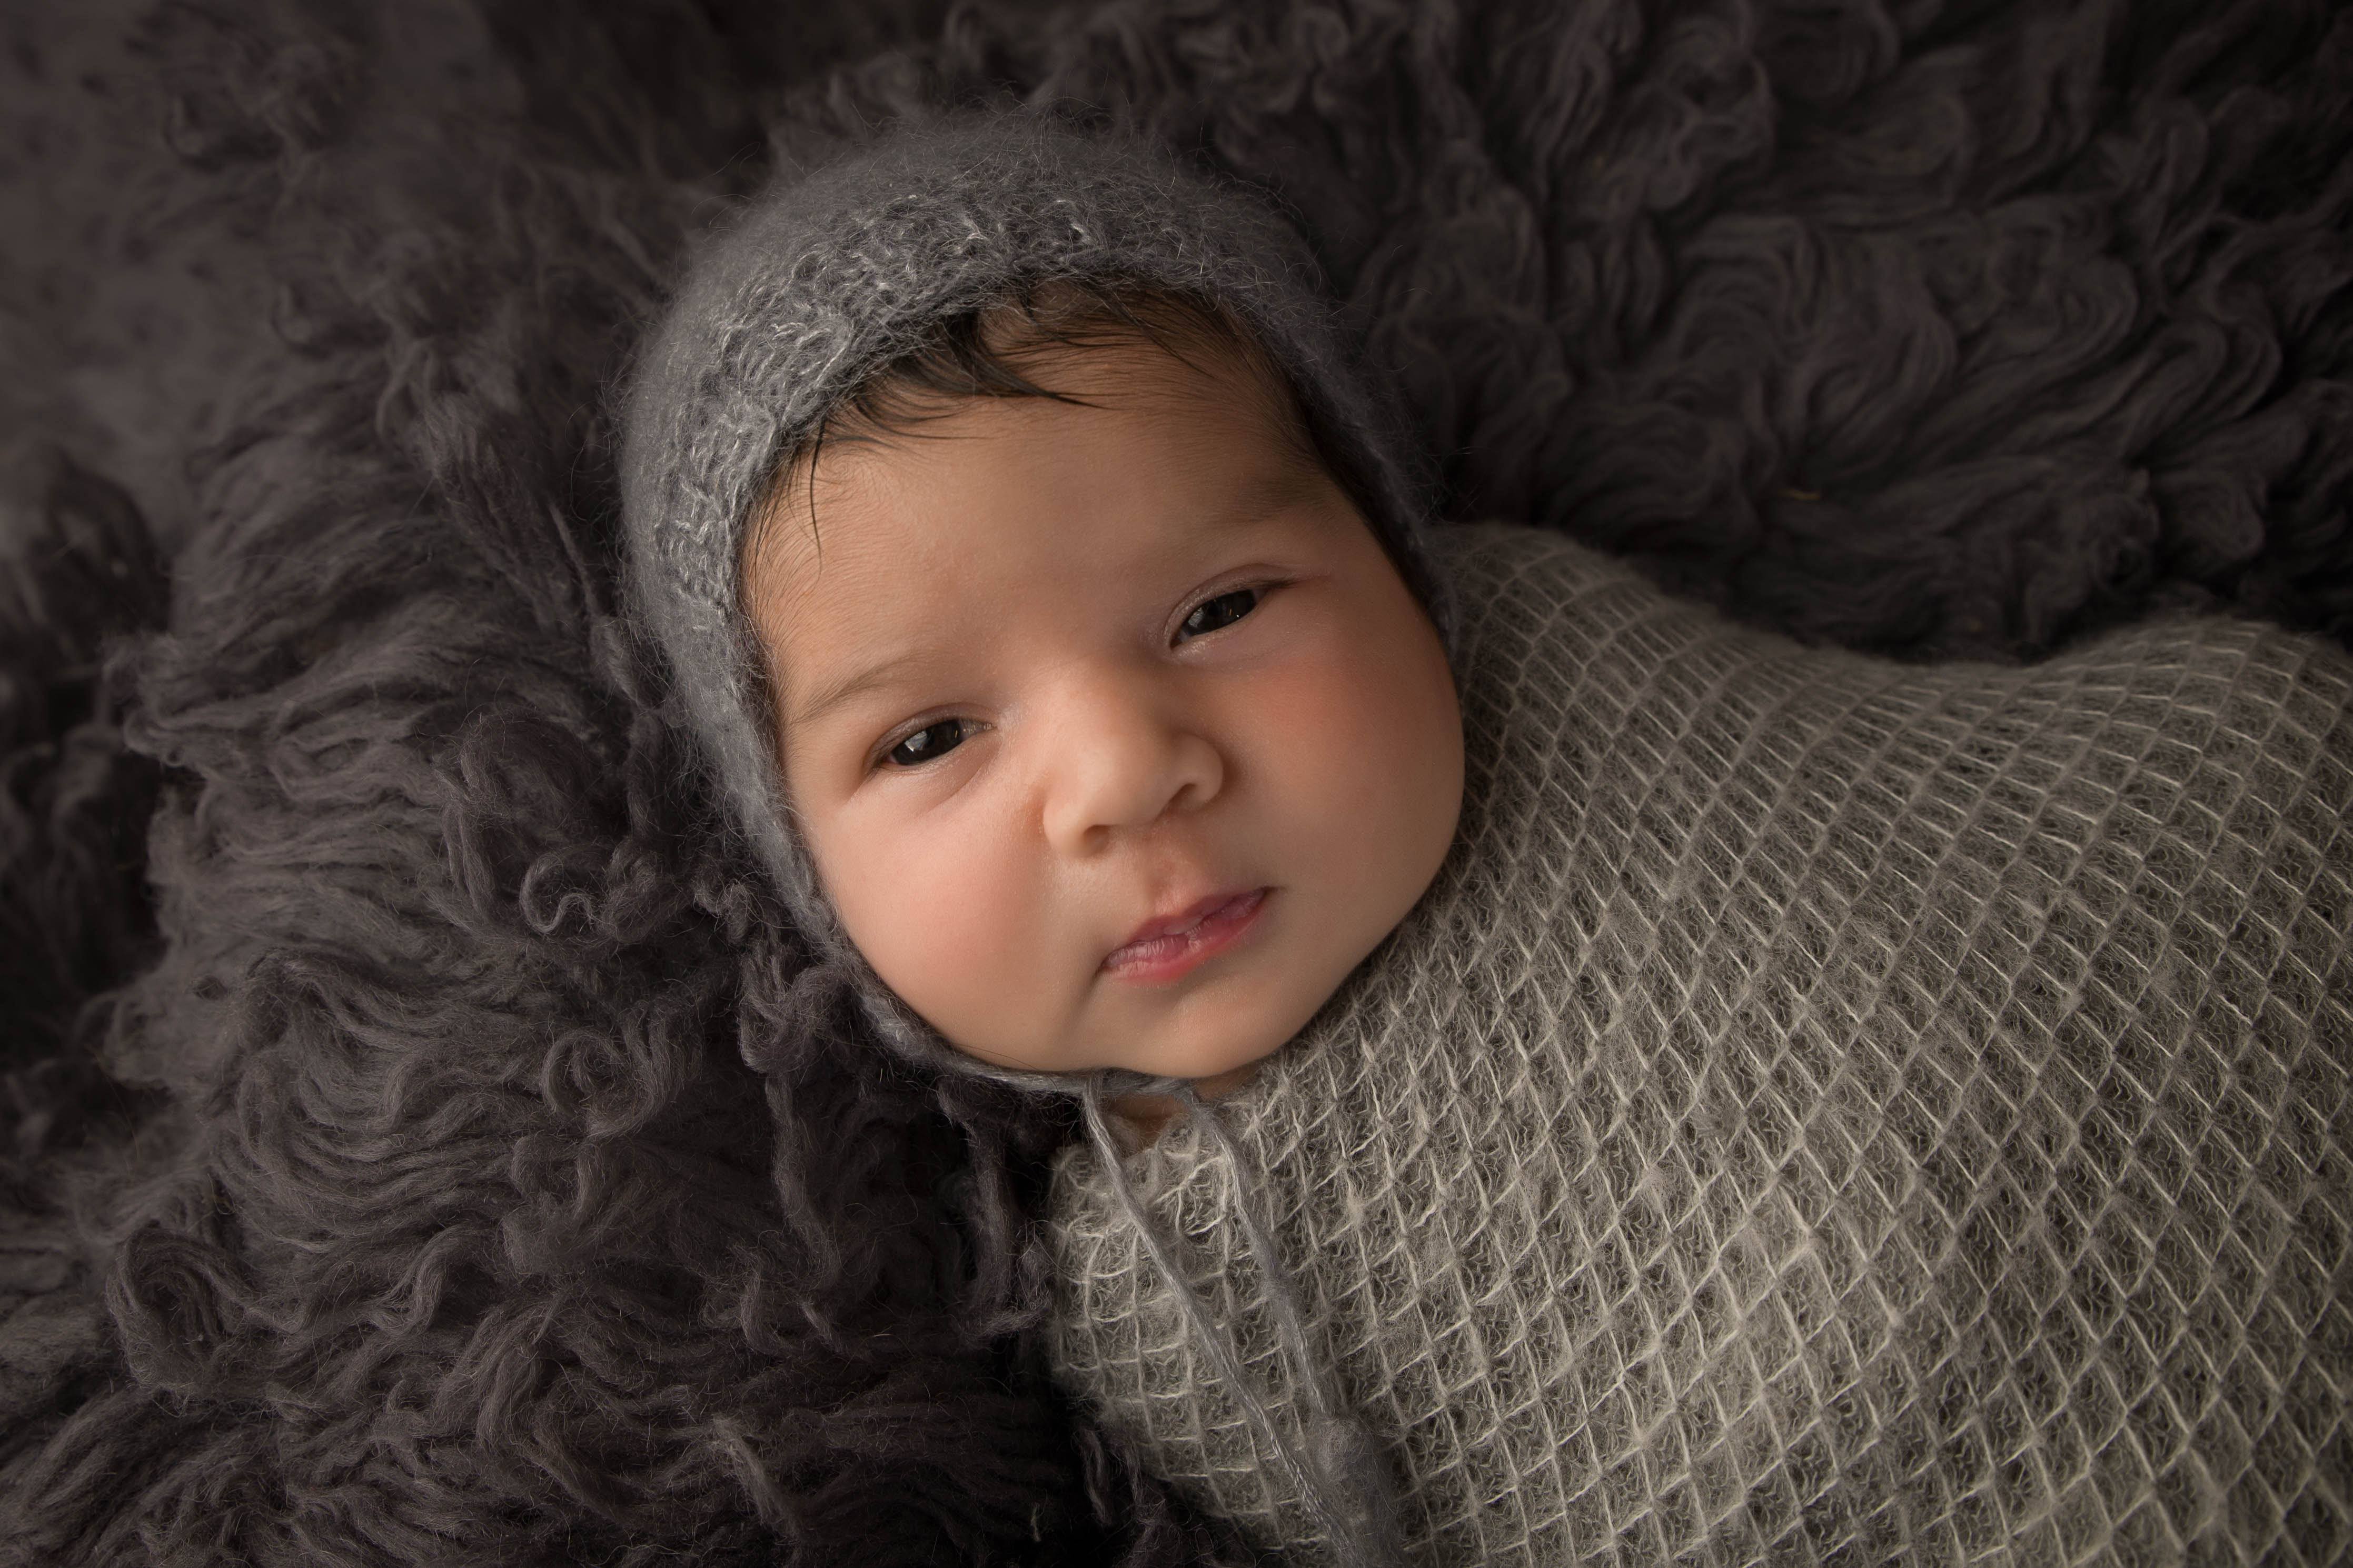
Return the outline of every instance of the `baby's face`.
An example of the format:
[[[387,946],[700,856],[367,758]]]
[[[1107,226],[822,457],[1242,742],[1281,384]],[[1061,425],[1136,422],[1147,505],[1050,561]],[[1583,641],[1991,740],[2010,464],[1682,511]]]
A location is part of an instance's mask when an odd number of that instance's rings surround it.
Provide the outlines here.
[[[1289,435],[1267,389],[1227,356],[1189,349],[1198,369],[1140,344],[1067,352],[1040,364],[1040,381],[1092,406],[1033,398],[963,400],[915,436],[826,446],[813,474],[797,473],[745,560],[745,604],[776,669],[784,773],[806,844],[846,930],[881,979],[956,1047],[1000,1065],[1055,1072],[1115,1065],[1157,1075],[1215,1079],[1270,1054],[1294,1034],[1420,896],[1448,851],[1460,807],[1463,749],[1455,691],[1435,630],[1350,500]]]

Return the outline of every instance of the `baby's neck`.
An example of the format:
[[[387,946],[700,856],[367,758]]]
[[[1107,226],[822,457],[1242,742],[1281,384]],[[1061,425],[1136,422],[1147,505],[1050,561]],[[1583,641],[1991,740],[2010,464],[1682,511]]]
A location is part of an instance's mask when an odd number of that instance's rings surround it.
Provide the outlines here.
[[[1126,1152],[1138,1152],[1155,1143],[1168,1123],[1183,1111],[1183,1104],[1175,1095],[1140,1094],[1122,1097],[1108,1103]],[[1226,1073],[1192,1081],[1195,1092],[1206,1100],[1213,1100],[1249,1083],[1261,1064],[1253,1062]]]

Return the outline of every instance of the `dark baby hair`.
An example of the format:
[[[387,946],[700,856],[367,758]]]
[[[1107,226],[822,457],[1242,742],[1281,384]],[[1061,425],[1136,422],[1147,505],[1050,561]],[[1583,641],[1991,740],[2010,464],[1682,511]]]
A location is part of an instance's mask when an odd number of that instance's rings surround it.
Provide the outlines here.
[[[743,552],[748,561],[790,503],[816,529],[815,472],[826,447],[922,436],[923,426],[971,398],[1039,398],[1083,407],[1088,401],[1048,384],[1039,361],[1060,353],[1151,344],[1188,367],[1220,357],[1240,367],[1297,454],[1332,477],[1360,512],[1372,506],[1368,484],[1324,432],[1285,371],[1231,311],[1187,292],[1119,279],[1056,279],[1023,289],[981,307],[953,313],[930,325],[913,347],[887,362],[849,394],[807,438],[783,452],[744,531]]]

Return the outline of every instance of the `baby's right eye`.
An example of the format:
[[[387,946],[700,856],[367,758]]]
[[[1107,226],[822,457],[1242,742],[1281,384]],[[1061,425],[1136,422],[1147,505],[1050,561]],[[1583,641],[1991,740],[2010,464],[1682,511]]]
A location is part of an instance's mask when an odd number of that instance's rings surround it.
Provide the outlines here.
[[[885,760],[901,767],[913,767],[937,758],[955,749],[969,737],[971,726],[963,719],[948,719],[935,721],[906,736],[887,751]]]
[[[1233,624],[1250,614],[1262,596],[1261,590],[1252,587],[1244,587],[1220,594],[1198,605],[1185,617],[1177,631],[1176,640],[1180,643]]]

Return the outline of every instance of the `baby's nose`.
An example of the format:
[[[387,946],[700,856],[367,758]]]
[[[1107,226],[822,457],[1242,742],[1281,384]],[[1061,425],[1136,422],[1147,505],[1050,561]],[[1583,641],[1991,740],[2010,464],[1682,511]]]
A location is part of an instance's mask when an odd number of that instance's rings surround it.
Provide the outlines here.
[[[1223,788],[1226,769],[1219,750],[1171,697],[1144,682],[1101,679],[1082,682],[1069,694],[1045,741],[1048,785],[1044,801],[1044,828],[1050,843],[1065,854],[1087,854],[1104,848],[1122,830],[1147,826],[1172,813],[1199,809]]]

